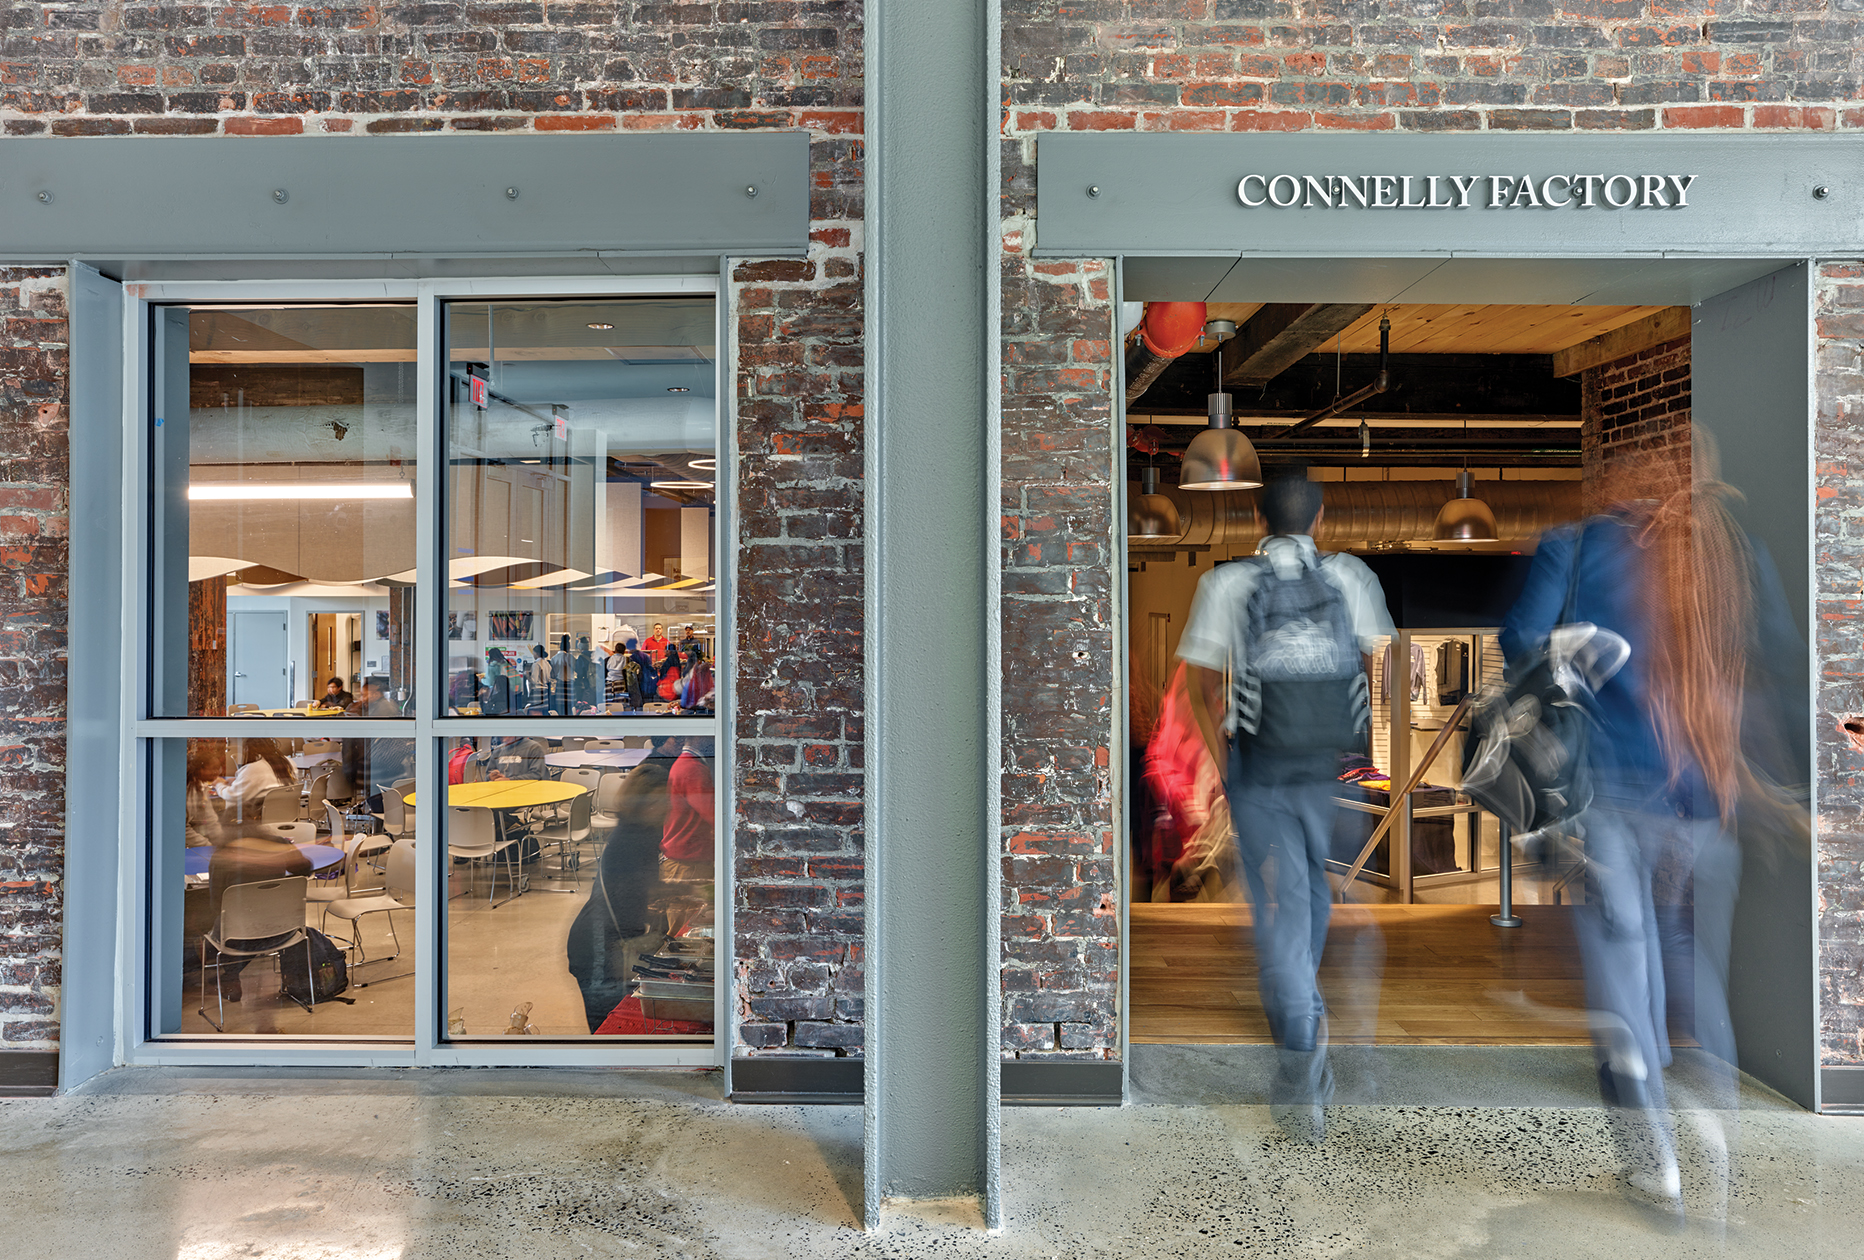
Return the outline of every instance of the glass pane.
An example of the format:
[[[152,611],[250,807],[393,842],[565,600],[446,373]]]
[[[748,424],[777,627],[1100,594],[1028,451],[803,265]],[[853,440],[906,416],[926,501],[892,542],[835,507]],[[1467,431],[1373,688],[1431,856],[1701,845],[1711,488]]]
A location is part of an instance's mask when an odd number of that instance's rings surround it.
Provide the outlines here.
[[[710,298],[449,304],[446,310],[448,495],[448,712],[521,717],[648,713],[710,714],[716,656],[716,418],[713,302]]]
[[[413,832],[383,808],[383,795],[412,774],[413,741],[405,739],[345,740],[248,738],[157,741],[154,754],[164,810],[155,831],[154,1031],[164,1034],[411,1037],[415,968]]]
[[[157,616],[156,715],[401,716],[413,692],[413,585],[415,565],[415,317],[411,305],[364,306],[170,307],[156,308],[152,502]]]
[[[445,759],[449,779],[446,836],[449,857],[446,998],[449,1036],[455,1039],[506,1035],[644,1037],[709,1040],[713,1030],[714,958],[715,765],[711,737],[635,736],[613,740],[547,739],[521,733],[449,741]]]

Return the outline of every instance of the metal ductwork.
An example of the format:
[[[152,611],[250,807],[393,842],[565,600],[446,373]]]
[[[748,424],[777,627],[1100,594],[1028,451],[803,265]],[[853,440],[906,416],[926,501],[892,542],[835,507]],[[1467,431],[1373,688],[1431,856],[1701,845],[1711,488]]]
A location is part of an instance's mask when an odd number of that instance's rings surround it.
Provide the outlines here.
[[[1355,481],[1323,483],[1324,511],[1316,541],[1329,550],[1409,543],[1431,546],[1433,529],[1440,507],[1458,493],[1455,481]],[[1189,547],[1204,547],[1225,558],[1253,554],[1261,538],[1254,514],[1255,492],[1186,492],[1163,486],[1159,491],[1177,505],[1184,533],[1172,543],[1131,543],[1129,550],[1135,555],[1167,553]],[[1549,528],[1581,517],[1581,482],[1575,481],[1502,481],[1481,483],[1479,493],[1495,514],[1500,541],[1527,544]]]
[[[1137,338],[1126,353],[1126,401],[1130,403],[1138,399],[1170,364],[1196,346],[1204,336],[1207,308],[1204,302],[1147,302]]]

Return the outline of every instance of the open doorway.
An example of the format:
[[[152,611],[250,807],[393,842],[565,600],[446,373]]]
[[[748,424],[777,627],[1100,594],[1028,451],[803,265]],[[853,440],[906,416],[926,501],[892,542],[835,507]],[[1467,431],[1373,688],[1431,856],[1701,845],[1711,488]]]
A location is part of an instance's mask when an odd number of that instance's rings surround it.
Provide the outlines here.
[[[1206,426],[1213,395],[1229,394],[1234,424],[1253,439],[1266,479],[1294,474],[1322,484],[1326,507],[1315,537],[1321,550],[1355,553],[1378,575],[1397,629],[1372,652],[1370,740],[1341,764],[1331,873],[1338,902],[1321,973],[1336,1041],[1389,1044],[1582,1045],[1590,1041],[1572,916],[1586,894],[1578,865],[1557,858],[1512,871],[1513,928],[1496,926],[1504,851],[1497,821],[1460,793],[1462,700],[1502,670],[1496,635],[1544,529],[1581,518],[1602,469],[1629,452],[1687,457],[1691,411],[1691,319],[1688,307],[1645,305],[1241,302],[1195,303],[1199,336],[1185,349],[1137,340],[1129,346],[1126,436],[1128,493],[1129,819],[1131,1036],[1135,1042],[1252,1044],[1271,1040],[1257,994],[1246,891],[1215,766],[1187,729],[1186,691],[1175,653],[1201,576],[1256,551],[1262,533],[1251,492],[1178,489],[1188,443]],[[1472,542],[1444,524],[1473,499],[1493,522]],[[1365,843],[1388,810],[1395,814],[1387,836],[1365,853]]]
[[[334,679],[340,683],[339,691],[361,695],[362,629],[363,614],[359,612],[310,612],[308,627],[312,673],[309,696],[314,700],[324,697],[329,682]]]

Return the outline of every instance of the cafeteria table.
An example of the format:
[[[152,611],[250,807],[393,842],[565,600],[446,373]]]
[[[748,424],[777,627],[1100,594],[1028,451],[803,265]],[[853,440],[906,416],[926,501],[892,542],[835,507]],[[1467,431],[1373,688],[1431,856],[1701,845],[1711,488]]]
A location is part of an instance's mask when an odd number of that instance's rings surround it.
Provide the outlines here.
[[[648,750],[644,748],[613,750],[574,750],[548,754],[545,758],[546,764],[558,768],[589,767],[609,769],[631,769],[646,758]]]
[[[586,788],[557,781],[516,779],[453,784],[448,786],[448,806],[454,808],[475,808],[496,811],[516,810],[561,803],[585,794]],[[530,876],[521,876],[514,897],[530,889]],[[404,798],[407,807],[416,807],[418,793],[410,792]],[[547,888],[540,891],[574,893],[579,888]]]
[[[448,807],[477,808],[495,810],[511,810],[560,803],[584,794],[585,788],[552,780],[507,779],[449,785]],[[411,792],[404,796],[405,805],[417,807],[417,793]]]
[[[300,843],[293,846],[312,863],[312,871],[320,871],[343,861],[343,850],[333,846],[314,843]],[[213,847],[209,845],[187,847],[184,851],[184,871],[187,876],[203,876],[208,874]]]

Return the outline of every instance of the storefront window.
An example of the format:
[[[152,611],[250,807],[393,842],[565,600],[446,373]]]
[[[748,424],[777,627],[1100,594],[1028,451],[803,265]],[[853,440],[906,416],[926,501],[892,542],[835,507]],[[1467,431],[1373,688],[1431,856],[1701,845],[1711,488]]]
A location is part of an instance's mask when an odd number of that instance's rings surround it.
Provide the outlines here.
[[[452,302],[431,291],[394,304],[151,304],[148,538],[154,642],[145,656],[151,720],[141,729],[154,797],[149,848],[149,1031],[154,1037],[429,1041],[431,1053],[523,1058],[517,1036],[666,1046],[687,1057],[714,1044],[718,601],[716,305],[709,291],[687,287],[694,296]],[[417,451],[445,455],[428,463],[429,495],[417,490]]]
[[[654,733],[609,740],[548,739],[525,728],[501,735],[450,740],[446,752],[447,986],[448,1036],[455,1041],[503,1035],[711,1038],[715,980],[715,756],[712,738]],[[409,817],[426,817],[415,798]]]
[[[411,835],[382,808],[385,796],[413,784],[413,741],[406,739],[338,739],[253,737],[157,741],[156,776],[163,780],[166,815],[158,820],[154,865],[157,902],[157,1032],[183,1035],[407,1037],[413,1032],[413,986],[387,982],[411,976],[418,962],[413,912],[417,899]]]
[[[448,366],[445,382],[448,514],[447,712],[465,715],[535,718],[635,714],[710,714],[716,667],[716,465],[713,304],[707,299],[642,299],[599,302],[451,303],[445,308]]]
[[[152,472],[157,653],[152,712],[157,716],[402,717],[412,696],[415,553],[415,310],[411,304],[323,306],[174,306],[154,308]]]

